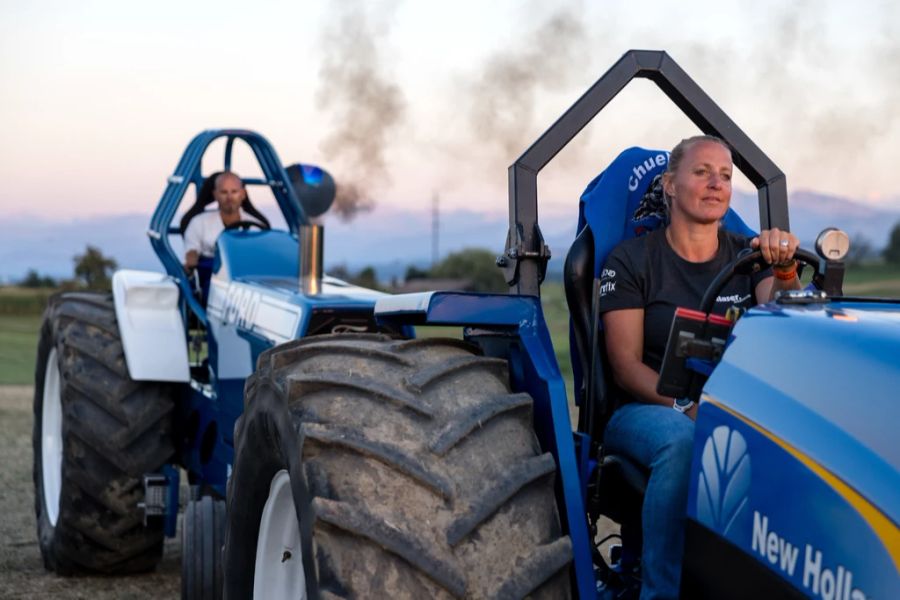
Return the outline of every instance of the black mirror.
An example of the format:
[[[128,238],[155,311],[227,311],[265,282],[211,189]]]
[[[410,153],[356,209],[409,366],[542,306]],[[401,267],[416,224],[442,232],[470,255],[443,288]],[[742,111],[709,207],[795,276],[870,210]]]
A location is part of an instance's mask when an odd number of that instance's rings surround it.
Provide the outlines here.
[[[330,207],[335,199],[336,191],[335,183],[331,175],[326,171],[317,166],[296,163],[285,168],[286,172],[290,179],[298,200],[308,218],[313,218],[324,214]]]

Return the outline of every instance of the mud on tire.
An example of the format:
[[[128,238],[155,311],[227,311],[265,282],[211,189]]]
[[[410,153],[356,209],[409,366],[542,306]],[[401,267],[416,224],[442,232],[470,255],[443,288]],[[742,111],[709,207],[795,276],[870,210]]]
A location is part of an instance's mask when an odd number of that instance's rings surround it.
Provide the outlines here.
[[[225,561],[225,597],[244,598],[252,596],[260,519],[276,475],[286,470],[299,519],[302,557],[285,550],[281,563],[290,558],[295,569],[303,568],[308,597],[399,598],[569,598],[570,540],[562,535],[553,489],[555,465],[551,454],[542,453],[532,428],[532,398],[509,392],[506,361],[478,356],[474,347],[454,340],[399,340],[377,335],[339,335],[308,338],[274,348],[260,356],[257,372],[246,382],[246,410],[235,427],[236,458],[229,485]]]
[[[45,313],[39,341],[35,381],[33,445],[34,463],[35,507],[40,548],[46,568],[61,574],[92,573],[120,574],[147,571],[159,563],[163,546],[162,522],[143,524],[143,512],[137,505],[144,497],[142,475],[158,470],[173,455],[172,414],[173,406],[168,385],[133,381],[129,377],[111,296],[85,293],[69,293],[53,297]],[[43,432],[45,419],[48,425],[47,438]]]

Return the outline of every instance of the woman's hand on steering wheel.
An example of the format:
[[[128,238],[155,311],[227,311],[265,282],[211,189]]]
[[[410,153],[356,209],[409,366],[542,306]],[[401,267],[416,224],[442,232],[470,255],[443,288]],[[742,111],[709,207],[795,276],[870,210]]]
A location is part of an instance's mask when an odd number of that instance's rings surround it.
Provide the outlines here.
[[[788,249],[785,253],[787,260],[796,259],[799,263],[806,264],[819,271],[821,259],[815,253],[796,246],[796,236],[775,229],[762,232],[768,236],[752,239],[751,243],[756,249],[746,249],[740,252],[737,258],[722,269],[709,285],[701,301],[700,310],[708,315],[712,311],[717,295],[735,275],[756,272],[767,267],[764,263],[773,264],[764,256],[767,248],[771,259],[780,259],[780,254],[773,254],[771,246],[773,242],[781,249],[781,239],[789,239]],[[777,231],[785,237],[774,237],[771,233]]]
[[[760,250],[763,259],[770,265],[775,265],[787,263],[792,260],[800,244],[798,238],[792,233],[788,231],[783,231],[777,228],[761,231],[759,235],[751,240],[751,248]]]

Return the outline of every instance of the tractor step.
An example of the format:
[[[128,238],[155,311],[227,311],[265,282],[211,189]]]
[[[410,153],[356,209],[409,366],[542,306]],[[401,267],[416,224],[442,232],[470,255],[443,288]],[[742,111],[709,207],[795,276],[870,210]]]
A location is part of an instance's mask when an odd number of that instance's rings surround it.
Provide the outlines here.
[[[164,474],[158,473],[146,474],[143,479],[144,491],[144,501],[138,505],[144,512],[144,525],[146,526],[149,517],[163,516],[166,514],[167,502],[167,493],[169,484],[168,479]]]
[[[175,533],[179,508],[179,490],[180,476],[178,470],[170,465],[165,465],[160,473],[145,474],[143,478],[144,496],[144,501],[139,503],[138,507],[144,512],[144,527],[150,518],[162,517],[165,522],[165,533],[167,537],[173,537]]]

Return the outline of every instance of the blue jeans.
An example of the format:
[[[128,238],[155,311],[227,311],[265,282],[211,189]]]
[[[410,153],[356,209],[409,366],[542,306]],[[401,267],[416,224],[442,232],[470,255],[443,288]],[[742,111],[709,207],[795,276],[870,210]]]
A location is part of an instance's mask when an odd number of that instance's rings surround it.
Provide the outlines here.
[[[614,413],[605,430],[604,445],[609,451],[624,455],[650,470],[642,511],[643,544],[642,555],[642,581],[641,600],[678,598],[684,545],[684,526],[693,443],[694,421],[670,407],[633,402],[619,407]]]

